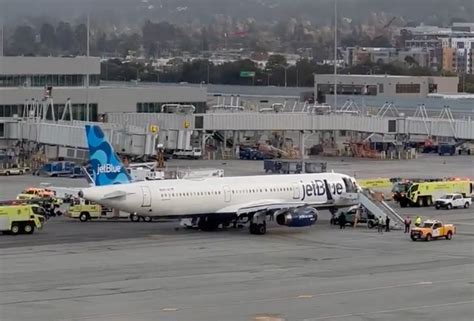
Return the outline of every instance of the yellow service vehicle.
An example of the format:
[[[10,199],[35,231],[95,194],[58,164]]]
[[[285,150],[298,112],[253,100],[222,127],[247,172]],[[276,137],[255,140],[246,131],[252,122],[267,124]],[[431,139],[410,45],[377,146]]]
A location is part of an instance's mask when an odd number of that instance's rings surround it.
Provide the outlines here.
[[[470,181],[454,181],[440,181],[428,182],[412,183],[405,194],[396,199],[400,204],[401,207],[414,206],[429,206],[433,205],[435,200],[446,194],[462,194],[464,197],[472,195],[472,185]]]
[[[422,239],[428,242],[432,240],[432,239],[445,238],[450,241],[456,232],[456,227],[452,224],[443,224],[442,222],[435,220],[426,220],[420,227],[416,227],[412,228],[410,235],[411,239],[415,241]]]
[[[65,216],[72,218],[77,218],[82,222],[86,222],[92,219],[108,218],[107,214],[112,211],[111,210],[100,205],[83,199],[73,201],[66,213]]]
[[[35,228],[39,230],[43,227],[45,219],[44,217],[45,213],[44,209],[37,205],[11,205],[7,206],[0,206],[0,232],[16,235],[21,233],[30,234],[34,233]]]
[[[384,198],[385,200],[387,195],[391,195],[390,192],[392,191],[393,183],[393,179],[387,178],[374,178],[370,179],[361,179],[357,180],[358,185],[362,188],[364,189],[368,189],[375,192],[379,192],[382,193],[383,200]]]

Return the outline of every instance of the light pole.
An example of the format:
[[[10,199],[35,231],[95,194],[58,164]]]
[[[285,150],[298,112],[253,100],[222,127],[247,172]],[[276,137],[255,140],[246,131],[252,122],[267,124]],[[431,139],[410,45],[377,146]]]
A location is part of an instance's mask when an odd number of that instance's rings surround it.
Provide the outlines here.
[[[338,14],[337,12],[338,8],[337,3],[338,5],[338,0],[334,0],[334,51],[334,100],[334,108],[338,109],[337,108],[337,30],[338,26],[337,22],[338,18]]]

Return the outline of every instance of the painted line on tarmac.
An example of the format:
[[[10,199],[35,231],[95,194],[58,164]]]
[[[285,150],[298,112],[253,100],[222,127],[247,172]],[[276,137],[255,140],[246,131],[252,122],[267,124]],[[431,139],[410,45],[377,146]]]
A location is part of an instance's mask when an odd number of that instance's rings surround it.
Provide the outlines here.
[[[272,302],[307,299],[310,301],[318,297],[338,295],[373,291],[418,286],[431,286],[437,284],[450,283],[458,281],[462,281],[471,280],[471,278],[459,278],[455,279],[430,282],[424,281],[395,285],[350,290],[313,294],[304,294],[302,295],[274,298],[252,299],[248,301],[241,301],[222,305],[215,305],[211,304],[207,305],[174,307],[179,311],[197,309],[195,308],[204,309],[219,307],[226,308],[230,306],[237,306],[246,305],[250,302],[255,303]],[[97,318],[105,318],[129,316],[152,313],[163,312],[165,307],[155,309],[150,309],[145,311],[104,314],[99,314],[77,317],[66,318],[65,320],[97,320]],[[56,300],[66,300],[72,298],[60,298],[56,299],[36,300],[33,302]],[[109,296],[115,294],[106,294],[102,296]],[[333,317],[323,317],[328,319],[333,318]],[[347,316],[357,315],[355,313]],[[18,302],[19,303],[23,303],[26,301]],[[123,293],[115,293],[119,295]],[[306,319],[309,321],[314,319]]]
[[[463,305],[470,304],[474,303],[474,300],[467,301],[460,301],[448,303],[443,303],[432,305],[427,305],[404,307],[391,309],[366,312],[353,313],[334,315],[303,319],[302,321],[312,321],[319,320],[336,319],[352,317],[357,316],[366,316],[371,315],[392,313],[397,312],[414,310],[435,308],[453,306],[458,306]]]

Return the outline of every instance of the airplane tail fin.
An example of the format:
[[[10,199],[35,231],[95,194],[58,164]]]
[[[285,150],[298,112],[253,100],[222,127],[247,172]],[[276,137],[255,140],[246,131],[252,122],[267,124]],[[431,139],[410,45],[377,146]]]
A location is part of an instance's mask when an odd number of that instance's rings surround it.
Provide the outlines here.
[[[85,125],[88,146],[89,148],[89,160],[93,173],[92,178],[95,186],[99,186],[119,184],[126,184],[132,182],[131,178],[126,169],[115,152],[112,146],[108,141],[104,133],[100,127],[96,125]]]

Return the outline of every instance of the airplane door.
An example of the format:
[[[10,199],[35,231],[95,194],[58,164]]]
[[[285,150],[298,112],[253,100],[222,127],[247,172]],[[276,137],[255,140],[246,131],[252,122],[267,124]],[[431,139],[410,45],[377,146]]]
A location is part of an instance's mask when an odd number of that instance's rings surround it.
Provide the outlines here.
[[[230,202],[231,200],[231,191],[229,187],[230,186],[225,186],[223,187],[224,193],[224,201],[226,202]]]
[[[293,199],[300,199],[300,188],[299,184],[295,183],[293,185]]]
[[[150,188],[146,186],[142,186],[141,188],[142,190],[142,194],[143,198],[142,203],[142,207],[150,207],[151,205],[151,193]]]

